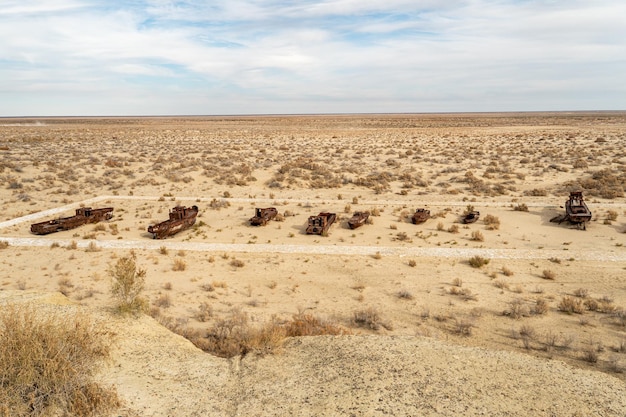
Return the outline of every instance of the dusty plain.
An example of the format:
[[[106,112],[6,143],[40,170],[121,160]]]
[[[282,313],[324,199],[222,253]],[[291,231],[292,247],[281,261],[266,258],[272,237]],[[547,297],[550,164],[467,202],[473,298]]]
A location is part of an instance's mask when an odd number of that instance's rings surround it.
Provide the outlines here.
[[[142,391],[116,368],[107,376],[138,415],[202,415],[212,403],[214,415],[385,415],[420,415],[624,415],[626,408],[626,201],[626,112],[570,113],[204,117],[0,119],[0,294],[31,294],[60,292],[72,301],[107,316],[111,309],[109,267],[119,258],[133,253],[146,274],[145,294],[151,305],[150,315],[170,328],[203,330],[234,314],[243,315],[254,325],[284,320],[305,312],[349,329],[354,335],[288,341],[282,354],[219,359],[182,344],[224,373],[235,372],[252,384],[240,395],[266,399],[233,406],[238,397],[232,390],[228,408],[213,397],[187,411],[171,408],[182,392]],[[443,364],[463,357],[461,374],[478,376],[485,371],[493,381],[477,389],[452,376],[461,402],[455,404],[452,391],[421,408],[412,408],[410,373],[405,373],[396,398],[375,397],[393,377],[393,356],[408,367],[431,363],[444,387]],[[74,214],[74,208],[114,206],[113,220],[43,236],[32,235],[29,224]],[[355,376],[387,364],[363,386],[362,397],[327,392],[337,388],[313,373],[338,361]],[[167,219],[168,210],[178,205],[197,205],[200,210],[195,227],[165,240],[153,240],[146,230],[149,225]],[[582,190],[594,217],[585,230],[552,222],[572,190]],[[337,212],[338,219],[325,237],[305,234],[307,217],[323,211]],[[284,218],[259,228],[248,225],[256,207],[276,207]],[[372,222],[352,231],[346,223],[354,211],[370,211]],[[564,389],[540,395],[529,387],[550,384],[545,380],[561,372],[556,384]],[[480,221],[466,226],[459,221],[468,205],[481,212]],[[433,218],[414,226],[409,218],[418,207],[429,209]],[[552,367],[521,376],[519,388],[510,387],[515,371],[526,367]],[[134,359],[178,366],[155,353],[141,352]],[[495,394],[488,402],[479,392],[503,385],[510,401]],[[282,402],[261,383],[265,379],[289,393]],[[610,387],[599,401],[581,408],[581,399]],[[354,318],[365,311],[376,318],[366,326]],[[124,364],[141,377],[141,364],[126,358]],[[489,262],[481,267],[471,267],[469,260],[477,255]],[[322,350],[329,363],[319,363],[314,352]],[[315,402],[299,390],[318,393]],[[135,340],[137,349],[151,349],[146,343]],[[147,369],[140,383],[151,380]],[[338,370],[335,378],[349,378]],[[532,409],[523,407],[533,397]]]

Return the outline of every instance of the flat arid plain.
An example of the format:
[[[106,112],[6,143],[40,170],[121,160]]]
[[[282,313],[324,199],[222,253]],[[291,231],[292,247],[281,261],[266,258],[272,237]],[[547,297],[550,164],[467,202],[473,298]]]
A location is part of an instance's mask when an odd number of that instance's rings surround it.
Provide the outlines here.
[[[626,416],[626,112],[573,113],[342,115],[220,117],[0,119],[0,304],[31,302],[43,309],[72,309],[93,315],[114,333],[112,353],[97,378],[117,388],[125,415],[487,415]],[[337,330],[340,335],[286,337],[280,344],[228,358],[201,350],[217,330],[287,324],[305,317]],[[130,256],[147,272],[143,295],[149,302],[148,313],[139,317],[121,317],[113,311],[110,269],[118,259]],[[112,220],[43,236],[31,234],[30,224],[72,215],[77,207],[114,207]],[[169,210],[178,205],[199,207],[195,226],[165,240],[152,239],[146,227],[167,219]],[[570,191],[582,191],[593,216],[584,231],[572,224],[549,222],[562,213]],[[335,212],[338,218],[325,236],[305,234],[307,218],[320,212]],[[263,227],[248,224],[257,207],[275,207],[281,216]],[[346,223],[355,211],[370,211],[370,223],[352,231]],[[432,217],[418,226],[410,222],[417,208],[429,209]],[[460,219],[469,208],[481,212],[479,221],[465,225]]]

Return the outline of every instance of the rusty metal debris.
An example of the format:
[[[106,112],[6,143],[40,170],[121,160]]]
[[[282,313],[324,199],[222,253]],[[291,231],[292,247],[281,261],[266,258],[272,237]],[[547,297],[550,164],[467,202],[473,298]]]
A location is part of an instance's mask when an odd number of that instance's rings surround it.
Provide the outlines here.
[[[423,223],[430,218],[430,210],[422,208],[418,208],[411,218],[413,224],[419,224]]]
[[[76,209],[76,214],[70,217],[60,218],[43,222],[37,223],[31,225],[31,232],[39,235],[43,235],[60,231],[69,230],[85,224],[93,223],[97,223],[101,221],[108,220],[112,218],[113,207],[94,209],[90,207],[83,207]]]
[[[308,225],[306,229],[306,234],[314,234],[323,235],[327,234],[328,230],[333,223],[336,219],[336,213],[321,212],[316,216],[310,216],[308,219]]]
[[[586,230],[586,223],[592,219],[592,214],[585,202],[581,191],[570,192],[569,198],[565,204],[565,214],[554,217],[549,221],[560,223],[564,221],[574,224],[579,228]]]
[[[479,219],[480,213],[479,211],[469,211],[471,212],[465,214],[462,220],[463,224],[468,224],[476,222]]]
[[[268,208],[255,208],[255,216],[250,219],[250,224],[254,226],[265,226],[268,222],[272,220],[277,216],[278,212],[276,208],[272,207]]]
[[[368,220],[370,215],[369,211],[362,212],[358,211],[353,214],[353,215],[348,221],[348,225],[351,229],[355,229],[360,227],[365,224]]]
[[[195,223],[198,212],[198,207],[195,205],[191,207],[177,206],[172,209],[169,214],[169,219],[155,225],[150,225],[147,230],[148,232],[153,234],[153,239],[164,239],[190,227]]]

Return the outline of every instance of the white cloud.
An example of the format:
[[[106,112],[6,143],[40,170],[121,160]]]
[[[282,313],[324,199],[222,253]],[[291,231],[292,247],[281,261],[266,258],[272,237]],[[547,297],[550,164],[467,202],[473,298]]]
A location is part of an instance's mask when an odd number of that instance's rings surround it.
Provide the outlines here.
[[[23,114],[48,114],[52,111],[86,112],[114,114],[124,94],[136,97],[128,107],[131,113],[219,113],[292,112],[536,110],[587,109],[592,105],[608,109],[626,109],[626,89],[622,74],[626,73],[626,4],[611,0],[559,2],[535,1],[455,1],[447,2],[396,0],[336,0],[299,2],[236,0],[225,2],[149,0],[121,2],[56,0],[42,1],[9,1],[0,12],[0,115]],[[111,92],[97,103],[86,96],[94,91]],[[71,99],[64,108],[55,103],[61,90]],[[23,108],[14,104],[21,91],[25,97]],[[554,98],[546,103],[544,91]]]

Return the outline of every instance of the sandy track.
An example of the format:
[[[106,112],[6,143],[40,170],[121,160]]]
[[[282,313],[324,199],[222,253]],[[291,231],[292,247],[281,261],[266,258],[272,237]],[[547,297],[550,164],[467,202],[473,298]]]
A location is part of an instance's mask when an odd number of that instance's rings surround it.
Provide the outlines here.
[[[14,246],[46,247],[55,242],[64,247],[75,241],[78,248],[86,248],[94,241],[99,248],[108,249],[137,249],[158,250],[161,246],[173,250],[239,253],[277,253],[335,255],[374,255],[378,253],[384,256],[455,258],[466,258],[477,255],[492,259],[548,259],[553,257],[557,258],[563,256],[563,251],[553,250],[497,249],[483,248],[445,248],[361,246],[319,245],[248,244],[211,243],[191,242],[181,242],[161,240],[125,240],[105,241],[83,240],[79,241],[68,239],[54,240],[35,238],[24,238],[2,237],[0,239]],[[569,250],[567,256],[578,260],[601,261],[626,261],[626,253],[609,253],[597,251],[575,251]]]

